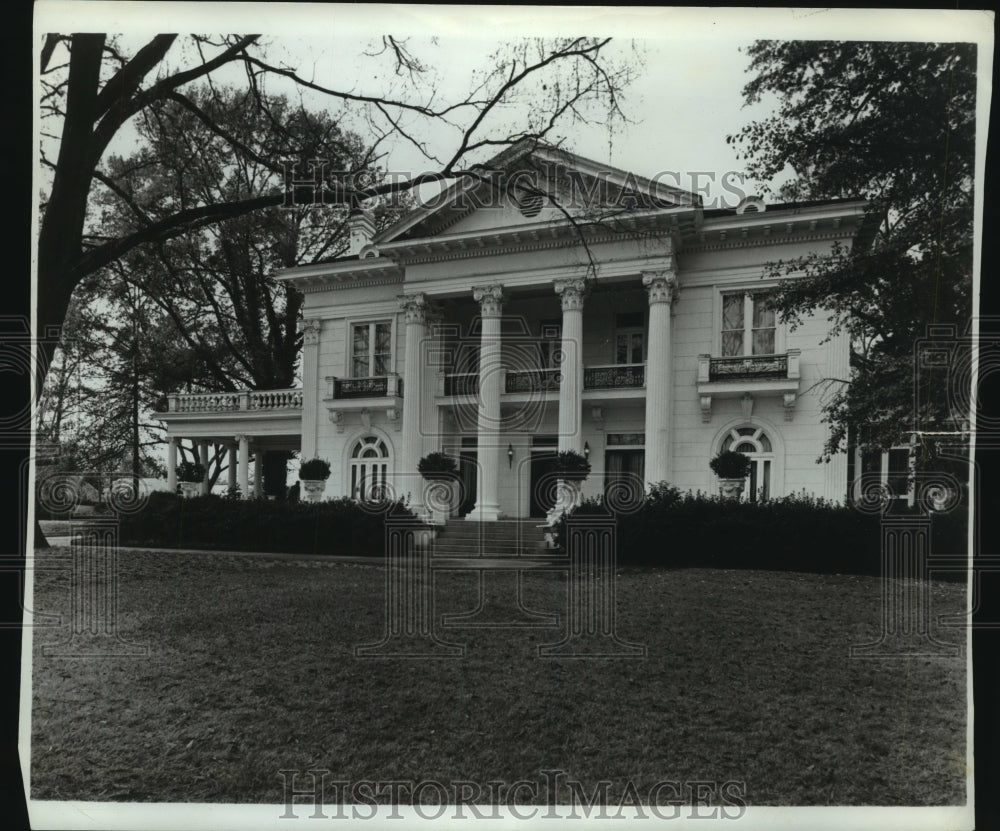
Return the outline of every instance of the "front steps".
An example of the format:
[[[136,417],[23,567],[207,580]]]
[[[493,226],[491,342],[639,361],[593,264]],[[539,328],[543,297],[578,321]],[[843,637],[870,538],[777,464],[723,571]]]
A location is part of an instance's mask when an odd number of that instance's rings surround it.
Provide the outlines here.
[[[500,520],[489,522],[470,521],[459,518],[452,518],[438,531],[434,544],[435,556],[450,557],[533,557],[544,556],[549,550],[546,545],[544,519],[537,518]]]

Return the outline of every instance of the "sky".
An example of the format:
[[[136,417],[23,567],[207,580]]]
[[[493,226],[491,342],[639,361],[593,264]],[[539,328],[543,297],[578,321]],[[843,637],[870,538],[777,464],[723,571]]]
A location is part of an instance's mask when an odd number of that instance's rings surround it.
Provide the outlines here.
[[[637,73],[622,102],[630,123],[569,125],[556,130],[566,148],[585,157],[645,176],[665,175],[663,181],[691,190],[707,187],[706,206],[734,207],[732,194],[721,186],[721,176],[745,170],[725,137],[772,110],[773,100],[745,108],[740,90],[751,77],[744,49],[757,38],[877,39],[898,40],[971,39],[978,26],[992,26],[992,19],[971,13],[864,10],[617,7],[399,6],[368,4],[66,2],[62,0],[39,0],[36,6],[36,31],[101,31],[121,33],[122,45],[132,51],[158,32],[261,32],[267,61],[290,68],[316,83],[338,89],[416,100],[433,86],[437,103],[461,100],[476,74],[491,66],[490,55],[503,41],[585,35],[611,36],[610,57],[633,64]],[[421,90],[414,90],[395,74],[389,55],[375,56],[385,33],[401,39],[428,68]],[[455,150],[457,134],[437,124],[417,124],[411,116],[403,120],[432,151],[447,158]],[[434,168],[406,140],[386,144],[388,169],[404,173]],[[190,42],[180,37],[167,58],[177,68],[193,64]],[[213,80],[246,86],[240,69],[234,67],[213,74]],[[505,131],[515,129],[525,112],[512,107],[502,113]],[[305,92],[306,103],[315,108],[338,108],[329,97]],[[269,91],[302,94],[292,82],[270,78]],[[127,153],[135,136],[125,131],[113,150]],[[747,181],[745,191],[756,192],[759,183]]]

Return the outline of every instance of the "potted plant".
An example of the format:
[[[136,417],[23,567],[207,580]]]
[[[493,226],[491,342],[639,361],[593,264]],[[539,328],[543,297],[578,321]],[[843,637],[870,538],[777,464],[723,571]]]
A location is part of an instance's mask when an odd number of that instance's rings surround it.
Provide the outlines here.
[[[560,451],[556,456],[554,468],[561,479],[578,482],[586,479],[591,470],[591,465],[585,456],[572,450]]]
[[[430,481],[445,481],[453,479],[456,473],[457,467],[455,460],[451,457],[441,452],[433,452],[420,459],[418,463],[418,472],[426,479]]]
[[[745,480],[750,473],[752,465],[750,458],[745,454],[733,451],[723,451],[710,460],[710,467],[719,478],[720,492],[723,497],[728,498],[739,499],[744,489]]]
[[[200,489],[205,476],[205,468],[200,462],[184,461],[177,468],[177,477],[182,495],[186,498],[192,498],[199,495]]]
[[[326,486],[326,480],[330,477],[331,468],[328,461],[318,458],[314,458],[301,463],[299,471],[299,477],[306,496],[306,501],[317,502],[321,500]]]
[[[581,500],[581,483],[589,474],[591,470],[591,465],[585,456],[575,451],[569,450],[557,453],[553,467],[554,472],[558,478],[556,501],[554,507],[549,511],[548,522],[551,526],[563,515],[577,506]]]
[[[417,466],[419,472],[428,483],[424,490],[424,503],[430,515],[430,521],[436,525],[443,525],[456,509],[454,484],[456,477],[457,466],[454,459],[441,452],[433,452],[420,459]]]

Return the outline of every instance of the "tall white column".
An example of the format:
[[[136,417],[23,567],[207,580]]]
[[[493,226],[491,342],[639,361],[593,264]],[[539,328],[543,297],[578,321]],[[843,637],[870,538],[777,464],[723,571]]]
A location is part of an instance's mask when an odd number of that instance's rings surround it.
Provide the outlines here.
[[[259,498],[263,492],[262,486],[263,472],[263,451],[260,447],[256,447],[254,453],[254,496]]]
[[[227,465],[227,485],[230,492],[235,488],[237,480],[237,472],[236,468],[237,456],[236,446],[233,444],[229,444],[227,450],[228,450]]]
[[[237,435],[236,438],[239,444],[238,455],[238,484],[240,489],[241,497],[245,499],[249,498],[249,440],[247,435]]]
[[[177,489],[177,447],[178,443],[176,437],[172,436],[168,437],[167,460],[167,478],[168,488],[170,493],[175,493]]]
[[[645,372],[646,397],[645,410],[645,478],[648,484],[669,480],[671,463],[670,432],[672,413],[672,389],[673,379],[672,364],[671,313],[676,291],[676,275],[672,268],[659,271],[643,273],[642,281],[648,292],[649,313],[648,351]]]
[[[401,306],[405,313],[405,342],[403,383],[402,444],[398,486],[402,492],[410,494],[410,504],[413,511],[419,516],[423,508],[420,477],[418,471],[418,464],[423,454],[423,444],[421,432],[421,415],[423,407],[423,368],[424,354],[423,345],[426,335],[427,302],[424,293],[400,296]]]
[[[321,324],[320,319],[306,319],[301,322],[301,329],[303,336],[302,357],[301,364],[303,389],[300,456],[303,461],[317,457],[317,436],[319,397],[320,393],[319,382],[319,347]]]
[[[558,424],[558,450],[583,453],[582,411],[583,369],[582,350],[583,328],[583,311],[586,283],[582,278],[555,282],[555,291],[561,297],[562,312],[561,349],[562,353]]]
[[[200,462],[204,470],[204,475],[201,484],[200,493],[206,496],[209,492],[208,448],[208,442],[199,442],[199,454]]]
[[[477,454],[480,476],[476,505],[466,518],[481,521],[495,521],[500,517],[499,502],[499,463],[501,418],[500,409],[502,370],[501,313],[504,298],[502,285],[495,284],[473,288],[474,299],[481,305],[481,331]]]

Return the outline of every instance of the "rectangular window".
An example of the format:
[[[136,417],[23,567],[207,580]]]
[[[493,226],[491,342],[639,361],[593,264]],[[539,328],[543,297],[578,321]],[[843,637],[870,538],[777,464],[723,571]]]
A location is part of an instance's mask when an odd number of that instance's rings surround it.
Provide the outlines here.
[[[767,295],[752,295],[753,313],[752,346],[752,355],[772,355],[775,351],[775,311],[768,306],[769,299]]]
[[[723,357],[750,355],[775,355],[776,343],[776,315],[774,310],[768,306],[769,295],[765,293],[752,294],[747,292],[725,293],[722,298],[721,352]]]
[[[745,299],[743,293],[738,294],[728,294],[723,296],[722,341],[722,356],[726,357],[744,355],[744,313]]]
[[[388,376],[391,366],[391,354],[392,326],[389,321],[354,324],[352,328],[351,351],[351,376],[356,378]]]
[[[645,337],[643,312],[623,313],[616,315],[615,364],[641,364],[645,359]]]

